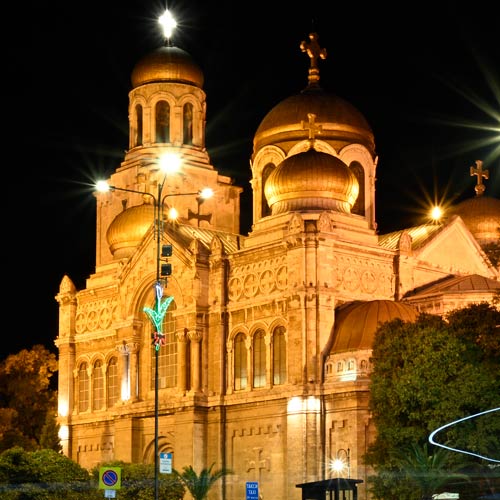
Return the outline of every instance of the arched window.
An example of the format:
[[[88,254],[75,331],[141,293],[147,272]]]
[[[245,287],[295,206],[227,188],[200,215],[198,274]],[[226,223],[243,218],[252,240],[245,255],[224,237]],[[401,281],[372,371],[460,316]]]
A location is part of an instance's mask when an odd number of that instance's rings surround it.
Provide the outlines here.
[[[172,301],[164,317],[162,327],[162,331],[165,336],[165,344],[160,346],[158,353],[158,385],[159,389],[176,387],[177,381],[177,340],[175,334],[175,320],[173,314],[176,308],[175,302]],[[152,344],[151,383],[151,389],[155,388],[155,373],[156,353],[155,346]]]
[[[271,210],[267,202],[264,191],[266,182],[270,175],[273,171],[275,167],[271,164],[267,164],[264,168],[262,172],[261,187],[261,216],[263,217],[267,216],[271,214]]]
[[[94,363],[92,375],[92,410],[98,410],[104,408],[104,376],[102,368],[102,361],[98,360]]]
[[[84,362],[80,364],[78,372],[78,412],[86,412],[89,408],[89,384],[88,367],[87,363]]]
[[[159,101],[156,105],[155,121],[156,125],[156,143],[166,143],[170,142],[170,108],[169,104],[165,101]]]
[[[253,343],[253,387],[255,388],[264,387],[266,382],[266,358],[265,335],[263,330],[259,330],[254,334]]]
[[[134,146],[142,145],[143,141],[143,109],[141,105],[137,104],[135,108],[135,127]]]
[[[186,103],[183,108],[183,144],[192,145],[193,141],[193,105],[190,103]]]
[[[119,398],[120,392],[118,374],[117,357],[112,357],[108,363],[107,376],[107,406],[111,407],[115,405]]]
[[[351,214],[352,213],[360,215],[365,215],[365,173],[363,167],[359,163],[355,162],[350,166],[353,173],[358,181],[359,187],[359,193],[354,205],[351,210]]]
[[[245,336],[243,333],[239,333],[235,338],[234,343],[234,378],[235,390],[241,390],[247,388],[247,352],[245,342]]]
[[[272,341],[273,355],[273,385],[279,385],[285,383],[286,379],[286,353],[285,330],[284,326],[279,326],[274,329]]]

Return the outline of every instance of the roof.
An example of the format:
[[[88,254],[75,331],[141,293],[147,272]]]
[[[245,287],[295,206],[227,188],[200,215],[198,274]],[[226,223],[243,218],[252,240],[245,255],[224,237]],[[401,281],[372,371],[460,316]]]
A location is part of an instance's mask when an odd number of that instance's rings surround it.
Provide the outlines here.
[[[436,236],[441,231],[444,226],[443,224],[426,224],[392,232],[379,236],[379,243],[381,247],[392,250],[396,250],[398,247],[400,238],[403,233],[407,233],[411,238],[411,248],[416,249],[421,247],[429,240]]]
[[[432,283],[424,285],[406,294],[405,298],[423,294],[427,295],[431,294],[448,293],[482,292],[491,292],[500,291],[500,281],[475,274],[465,276],[459,276],[451,275]]]
[[[187,224],[175,223],[175,230],[171,229],[171,233],[175,234],[177,237],[185,242],[187,246],[191,241],[196,240],[209,249],[215,237],[219,238],[223,246],[226,253],[233,253],[241,249],[243,239],[245,239],[245,236],[212,229],[197,227]]]

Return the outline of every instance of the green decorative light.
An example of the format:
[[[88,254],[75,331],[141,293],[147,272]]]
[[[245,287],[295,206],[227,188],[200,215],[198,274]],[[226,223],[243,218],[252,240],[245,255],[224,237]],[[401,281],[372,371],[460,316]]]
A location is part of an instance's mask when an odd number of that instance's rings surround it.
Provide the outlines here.
[[[155,328],[154,339],[154,344],[157,351],[161,348],[159,347],[164,344],[164,335],[161,330],[164,318],[170,305],[174,298],[172,295],[162,300],[163,292],[163,288],[159,282],[155,284],[156,297],[154,309],[148,307],[144,307],[143,310],[149,317]]]

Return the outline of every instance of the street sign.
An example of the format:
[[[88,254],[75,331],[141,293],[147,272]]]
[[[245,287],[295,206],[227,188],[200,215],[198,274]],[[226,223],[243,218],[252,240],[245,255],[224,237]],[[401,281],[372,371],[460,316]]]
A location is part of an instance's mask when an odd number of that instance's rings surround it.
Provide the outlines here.
[[[121,488],[121,467],[101,467],[99,471],[99,489],[112,490],[116,490]]]
[[[247,482],[246,485],[246,500],[257,500],[259,499],[258,486],[258,482]]]
[[[172,472],[172,453],[169,453],[164,452],[160,453],[160,473],[166,473],[171,474]]]

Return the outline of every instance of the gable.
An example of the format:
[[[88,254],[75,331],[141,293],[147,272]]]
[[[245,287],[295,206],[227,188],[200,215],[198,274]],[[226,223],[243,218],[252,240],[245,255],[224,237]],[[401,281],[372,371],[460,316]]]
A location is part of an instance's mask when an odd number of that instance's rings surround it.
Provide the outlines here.
[[[420,247],[414,250],[414,256],[418,262],[427,264],[434,268],[437,268],[450,273],[473,274],[477,274],[493,278],[497,276],[497,272],[491,264],[486,255],[461,219],[457,217],[453,219],[442,227],[440,231],[434,233],[432,237],[421,243]]]

